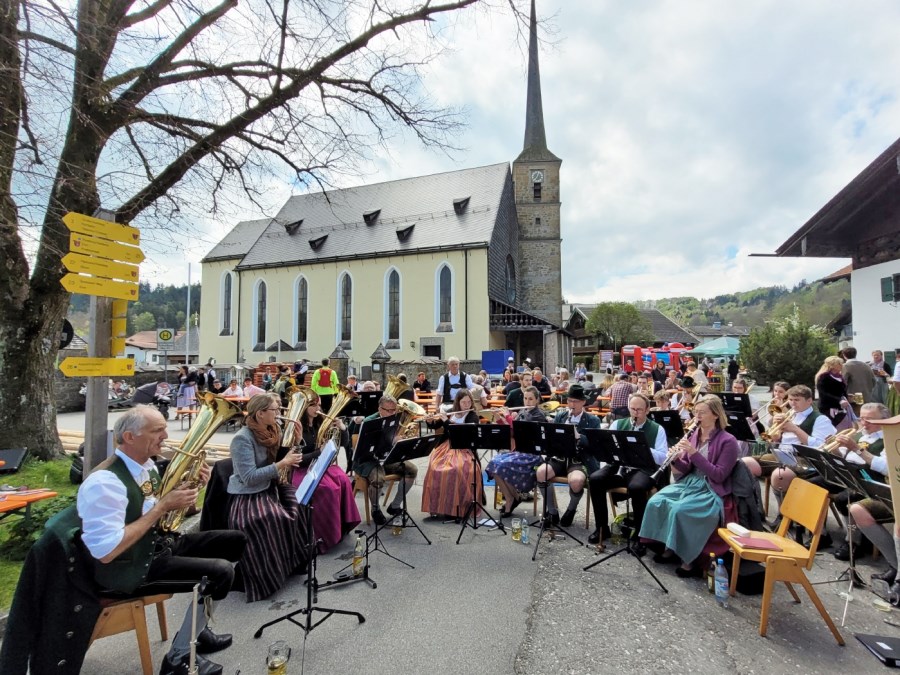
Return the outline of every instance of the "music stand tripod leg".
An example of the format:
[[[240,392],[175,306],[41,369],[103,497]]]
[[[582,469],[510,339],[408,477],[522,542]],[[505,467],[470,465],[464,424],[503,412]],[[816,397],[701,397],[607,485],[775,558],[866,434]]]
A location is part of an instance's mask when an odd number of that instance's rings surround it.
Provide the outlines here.
[[[407,509],[408,502],[407,501],[407,491],[404,483],[402,501],[402,512],[396,516],[401,518],[401,525],[403,529],[408,529],[407,519],[412,525],[426,541],[428,545],[432,545],[431,541],[421,529],[409,513]],[[404,482],[405,480],[405,474],[404,476]]]
[[[477,481],[481,478],[482,472],[480,458],[478,457],[477,450],[473,450],[474,459],[472,485],[472,499],[467,506],[456,542],[457,546],[460,543],[462,535],[466,527],[471,527],[474,531],[483,526],[478,523],[479,508],[501,531],[504,536],[507,532],[500,519],[494,516],[477,498]],[[468,520],[470,514],[473,516],[471,525]]]
[[[356,616],[360,624],[365,622],[365,617],[358,612],[313,606],[317,599],[317,590],[318,584],[316,579],[317,557],[317,543],[314,536],[312,521],[312,506],[302,507],[307,509],[307,546],[308,550],[307,573],[308,578],[307,583],[306,606],[264,624],[258,628],[254,635],[256,639],[261,637],[265,629],[283,621],[289,621],[303,630],[306,636],[316,627],[335,614]],[[325,613],[325,617],[313,624],[312,617],[313,612]],[[302,623],[293,618],[299,614],[305,615],[305,621]]]
[[[542,517],[540,523],[540,527],[536,541],[531,561],[535,561],[538,549],[544,532],[548,530],[547,524],[549,519],[548,503],[549,501],[549,491],[543,500],[542,512]],[[584,546],[583,542],[572,534],[565,528],[557,524],[552,526],[552,530],[561,532],[580,545]],[[552,487],[552,479],[548,483],[548,492]]]
[[[355,533],[366,537],[366,544],[364,556],[364,565],[362,574],[358,575],[340,575],[345,570],[351,568],[353,563],[346,565],[335,573],[335,579],[329,581],[318,585],[318,590],[326,590],[336,586],[363,581],[369,584],[372,589],[377,589],[377,582],[369,575],[369,538],[363,530],[356,530]]]

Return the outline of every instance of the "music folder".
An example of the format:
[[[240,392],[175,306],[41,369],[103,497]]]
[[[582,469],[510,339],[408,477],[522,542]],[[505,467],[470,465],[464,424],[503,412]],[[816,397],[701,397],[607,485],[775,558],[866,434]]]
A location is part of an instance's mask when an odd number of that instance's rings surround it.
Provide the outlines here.
[[[354,454],[354,464],[374,460],[382,462],[393,445],[393,439],[399,427],[399,415],[387,417],[380,417],[365,421],[360,429]]]
[[[472,451],[480,450],[508,450],[511,445],[511,436],[512,428],[505,424],[450,424],[445,427],[450,441],[450,447],[456,449],[468,449]]]
[[[856,639],[861,643],[875,656],[885,665],[892,667],[898,667],[900,664],[900,638],[894,637],[870,635],[866,634],[855,634]]]
[[[607,430],[613,437],[618,448],[618,455],[622,464],[627,467],[643,471],[652,475],[659,467],[655,461],[643,431],[611,430]]]
[[[741,414],[747,417],[752,417],[752,412],[751,403],[749,395],[745,394],[737,394],[729,392],[716,392],[714,393],[722,399],[723,406],[726,412],[731,412]]]
[[[648,412],[648,417],[659,425],[664,429],[667,439],[670,444],[674,444],[684,436],[684,426],[679,412],[675,410],[658,410]]]
[[[513,421],[513,433],[516,438],[516,451],[560,458],[573,458],[577,455],[575,433],[575,426],[570,424],[564,424],[518,421]]]
[[[431,453],[434,448],[442,439],[437,436],[432,435],[424,437],[415,437],[398,441],[390,450],[384,460],[385,465],[394,464],[427,456]]]
[[[751,426],[751,421],[748,416],[741,412],[734,412],[726,409],[726,416],[728,419],[728,431],[739,441],[752,442],[758,440],[758,433],[755,428],[755,425]]]
[[[383,393],[377,392],[357,392],[357,396],[351,399],[342,411],[342,417],[352,417],[361,416],[366,417],[376,413],[378,409],[378,403]]]

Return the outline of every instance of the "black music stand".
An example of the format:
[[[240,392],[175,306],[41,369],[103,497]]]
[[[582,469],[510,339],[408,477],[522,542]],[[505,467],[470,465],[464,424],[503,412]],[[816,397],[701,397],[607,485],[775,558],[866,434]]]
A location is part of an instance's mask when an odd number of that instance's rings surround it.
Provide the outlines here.
[[[754,433],[754,427],[751,426],[752,421],[749,416],[741,412],[735,412],[726,410],[726,416],[728,420],[728,431],[739,441],[744,441],[749,443],[758,440],[758,433]]]
[[[674,444],[684,436],[684,426],[679,412],[674,410],[657,410],[648,412],[648,418],[660,425],[663,429],[670,444]]]
[[[659,467],[654,460],[643,431],[599,430],[587,434],[590,451],[602,461],[616,462],[627,468],[636,469],[653,476]],[[638,538],[636,531],[626,538],[625,546],[584,567],[586,571],[622,553],[626,553],[634,558],[654,580],[664,592],[668,593],[667,589],[632,547],[632,540]]]
[[[416,437],[398,441],[389,452],[383,462],[383,466],[421,458],[429,455],[441,439],[437,435],[422,437]],[[394,516],[401,518],[401,527],[405,529],[409,527],[407,521],[419,532],[430,546],[431,541],[419,527],[407,510],[407,494],[405,489],[401,487],[403,493],[401,513]],[[376,529],[376,532],[392,521],[388,522]]]
[[[254,634],[254,638],[259,639],[266,628],[284,621],[288,621],[301,628],[306,635],[334,614],[356,616],[360,624],[365,622],[365,617],[358,612],[313,606],[318,603],[318,585],[316,577],[318,549],[313,527],[313,509],[311,500],[326,470],[336,455],[337,450],[333,442],[329,441],[321,455],[310,467],[297,492],[300,508],[305,510],[307,542],[307,591],[306,606],[262,625]],[[312,616],[315,611],[326,615],[318,621],[312,623]],[[305,615],[305,620],[301,622],[293,618],[298,614]]]
[[[366,417],[376,413],[378,409],[378,403],[382,394],[381,392],[357,392],[357,395],[350,400],[342,412],[342,417],[352,417],[361,416]]]
[[[737,394],[729,392],[715,392],[715,395],[719,397],[722,401],[723,407],[726,412],[732,412],[744,415],[746,417],[752,417],[752,410],[750,397],[746,394]]]
[[[516,439],[516,451],[542,456],[543,462],[548,464],[551,457],[569,460],[577,457],[575,425],[537,422],[513,421],[513,433]],[[544,496],[540,521],[535,521],[532,525],[540,524],[532,557],[534,562],[544,532],[549,529],[560,531],[583,547],[584,543],[559,524],[555,524],[548,528],[549,518],[549,492],[552,488],[552,479],[547,484],[547,492]]]
[[[478,520],[479,510],[484,513],[488,521],[501,530],[505,536],[506,531],[500,519],[495,517],[477,498],[477,483],[482,480],[482,471],[479,450],[508,450],[511,445],[511,429],[510,425],[488,424],[451,424],[446,427],[451,449],[468,449],[473,454],[472,497],[464,513],[460,530],[456,543],[458,546],[466,527],[471,527],[475,532],[480,527],[488,526],[487,522],[480,524]],[[467,521],[471,513],[472,522]]]

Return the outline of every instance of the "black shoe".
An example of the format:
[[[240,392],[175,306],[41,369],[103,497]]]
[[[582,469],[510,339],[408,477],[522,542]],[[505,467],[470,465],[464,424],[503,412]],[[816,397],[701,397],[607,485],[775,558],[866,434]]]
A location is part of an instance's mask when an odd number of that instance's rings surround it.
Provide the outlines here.
[[[850,557],[850,550],[849,543],[845,541],[833,552],[834,557],[838,560],[843,561],[849,561]]]
[[[379,509],[375,509],[377,510],[372,511],[372,518],[377,527],[383,525],[387,522],[387,519],[383,512]]]
[[[633,544],[631,548],[633,553],[638,557],[644,557],[647,553],[647,546],[641,542],[638,541]]]
[[[877,580],[884,581],[889,585],[893,584],[896,578],[897,574],[897,570],[891,566],[887,570],[879,574],[872,574],[870,579],[874,581]]]
[[[656,553],[653,557],[653,562],[660,564],[676,564],[679,560],[678,556],[672,553],[666,557],[663,552],[659,552],[661,553]]]
[[[854,554],[854,560],[858,560],[867,556],[872,553],[872,544],[867,540],[865,540],[858,545],[854,545],[853,556]],[[850,561],[850,549],[848,541],[844,541],[838,549],[834,551],[834,557],[839,560],[844,561]]]
[[[164,658],[160,668],[159,675],[189,675],[190,668],[189,664],[190,660],[189,654],[185,656],[176,663],[172,662],[168,653]],[[196,661],[198,675],[220,675],[223,671],[223,667],[197,654]]]
[[[515,509],[521,504],[520,500],[516,498],[508,508],[501,509],[499,513],[501,519],[510,517]]]
[[[556,525],[560,523],[560,517],[558,511],[554,509],[548,511],[544,519],[545,524],[549,526]]]
[[[681,578],[689,578],[698,577],[702,576],[702,571],[699,567],[695,568],[685,569],[679,565],[675,571],[677,576]]]
[[[819,550],[832,547],[834,543],[832,537],[827,531],[823,531],[820,537],[818,547]]]
[[[601,539],[605,541],[606,540],[610,539],[611,535],[610,530],[608,526],[603,526],[597,529],[589,535],[588,539],[588,543],[592,544],[596,544],[600,543]]]
[[[576,511],[571,509],[567,509],[563,514],[559,520],[559,524],[563,527],[568,527],[573,524],[576,513]]]
[[[217,635],[207,626],[197,637],[197,645],[196,652],[199,654],[211,654],[225,649],[231,645],[233,637],[231,634],[223,634]]]
[[[396,516],[402,514],[402,506],[395,506],[391,505],[387,507],[387,513],[392,516]]]

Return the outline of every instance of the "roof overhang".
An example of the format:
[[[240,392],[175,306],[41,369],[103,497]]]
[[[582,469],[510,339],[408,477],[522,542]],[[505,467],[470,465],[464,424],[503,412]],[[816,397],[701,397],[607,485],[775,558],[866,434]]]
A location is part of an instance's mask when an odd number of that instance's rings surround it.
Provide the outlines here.
[[[563,330],[560,326],[510,305],[494,299],[490,299],[490,313],[489,322],[491,330],[510,332],[543,331]]]

